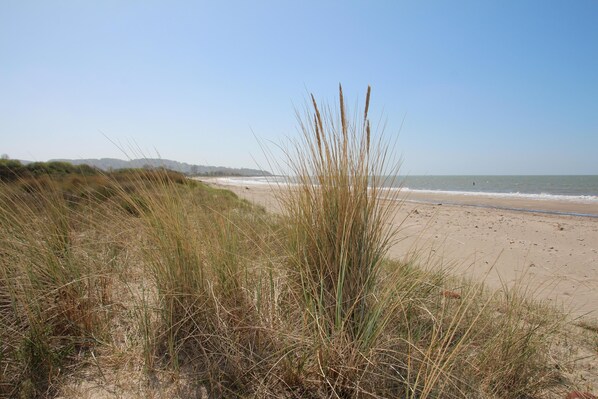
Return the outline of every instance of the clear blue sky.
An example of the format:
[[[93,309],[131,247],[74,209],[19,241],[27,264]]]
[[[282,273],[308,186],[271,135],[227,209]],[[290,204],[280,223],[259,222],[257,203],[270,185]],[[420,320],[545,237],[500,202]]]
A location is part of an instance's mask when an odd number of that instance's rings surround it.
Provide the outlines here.
[[[363,99],[367,84],[372,84],[372,112],[387,120],[386,135],[399,135],[397,148],[404,159],[403,173],[413,174],[598,174],[598,1],[390,1],[386,2],[294,1],[210,1],[0,1],[0,152],[18,159],[124,157],[105,136],[123,144],[134,143],[149,157],[157,151],[164,158],[200,164],[253,167],[264,159],[254,136],[273,141],[297,134],[294,107],[302,105],[307,92],[333,102],[340,81],[351,104]]]

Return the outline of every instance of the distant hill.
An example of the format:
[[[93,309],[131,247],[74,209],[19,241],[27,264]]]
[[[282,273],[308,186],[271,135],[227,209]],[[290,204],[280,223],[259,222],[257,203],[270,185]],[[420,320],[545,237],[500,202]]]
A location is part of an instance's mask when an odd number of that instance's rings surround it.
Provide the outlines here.
[[[86,164],[106,171],[111,170],[134,168],[157,168],[162,167],[189,175],[214,176],[270,176],[271,172],[256,169],[242,168],[233,168],[218,166],[213,166],[195,165],[166,159],[148,158],[129,160],[128,161],[114,158],[103,158],[99,159],[54,159],[49,161],[69,162],[75,165]]]

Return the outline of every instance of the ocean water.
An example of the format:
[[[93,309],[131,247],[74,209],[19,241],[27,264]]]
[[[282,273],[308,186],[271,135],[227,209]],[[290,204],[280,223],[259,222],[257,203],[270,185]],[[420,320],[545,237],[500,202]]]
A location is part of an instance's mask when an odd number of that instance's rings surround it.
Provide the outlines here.
[[[430,191],[463,194],[486,195],[500,197],[520,197],[534,199],[550,199],[563,200],[598,201],[598,175],[558,176],[485,176],[409,176],[396,179],[401,186],[406,190],[426,192]]]
[[[590,203],[598,203],[598,175],[561,176],[496,176],[492,175],[486,176],[400,176],[384,179],[388,184],[406,191],[469,195],[479,195],[499,198],[504,197],[535,199],[541,200],[546,199]],[[257,184],[266,184],[284,180],[284,177],[240,177],[238,178],[224,178],[220,180],[224,183],[252,185]]]

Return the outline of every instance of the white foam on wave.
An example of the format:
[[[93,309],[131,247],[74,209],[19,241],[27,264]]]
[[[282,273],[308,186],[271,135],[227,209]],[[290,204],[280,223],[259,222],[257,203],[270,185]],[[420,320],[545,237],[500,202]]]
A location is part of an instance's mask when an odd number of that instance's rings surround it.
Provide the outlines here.
[[[538,194],[514,192],[510,193],[488,192],[457,191],[439,190],[412,189],[405,187],[399,189],[404,192],[408,192],[428,194],[436,194],[462,196],[476,196],[492,198],[509,198],[551,201],[561,201],[583,203],[598,203],[598,196],[588,195],[565,195],[542,193]]]
[[[261,185],[267,185],[271,183],[275,182],[274,177],[220,177],[213,180],[220,184],[225,185],[238,186]]]

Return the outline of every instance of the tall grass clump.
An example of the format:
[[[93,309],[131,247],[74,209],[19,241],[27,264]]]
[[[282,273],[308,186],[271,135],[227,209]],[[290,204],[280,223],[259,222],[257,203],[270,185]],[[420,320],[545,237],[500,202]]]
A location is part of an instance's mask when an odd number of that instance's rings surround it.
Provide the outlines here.
[[[176,366],[180,355],[188,345],[191,338],[199,339],[203,335],[201,331],[209,331],[211,320],[208,316],[211,312],[209,300],[210,295],[205,272],[205,255],[198,244],[201,232],[194,227],[182,203],[181,192],[175,184],[164,175],[164,179],[149,189],[140,186],[140,199],[136,196],[130,197],[130,205],[141,216],[146,225],[146,235],[148,242],[143,248],[148,273],[157,292],[158,303],[154,305],[160,310],[160,322],[155,333],[161,336],[162,345],[166,346],[169,360]],[[153,342],[157,337],[147,337]]]
[[[362,118],[348,119],[342,89],[339,85],[339,104],[335,113],[329,106],[322,109],[311,95],[311,108],[298,117],[302,136],[292,149],[287,151],[289,171],[294,183],[280,196],[290,224],[289,260],[297,278],[297,288],[318,328],[329,335],[339,332],[348,334],[351,340],[360,340],[364,343],[369,343],[371,330],[365,327],[371,325],[372,305],[383,259],[392,243],[396,233],[388,222],[396,202],[396,192],[385,189],[385,183],[397,173],[398,163],[392,163],[388,146],[380,139],[373,136],[368,115],[371,89],[368,87]]]
[[[153,370],[156,354],[176,367],[179,362],[179,354],[184,353],[190,337],[197,337],[201,328],[208,327],[203,319],[197,326],[193,322],[199,319],[198,314],[209,312],[206,305],[207,291],[204,275],[204,258],[197,244],[199,239],[197,230],[193,228],[182,201],[182,193],[188,184],[183,176],[163,170],[122,170],[111,174],[116,183],[115,188],[116,202],[130,215],[140,219],[137,228],[138,242],[142,295],[137,300],[139,329],[143,345],[145,365],[148,370]]]
[[[339,85],[338,108],[320,107],[313,95],[303,114],[297,113],[301,137],[285,150],[285,171],[289,176],[288,185],[278,192],[288,226],[287,249],[288,283],[301,314],[295,317],[303,321],[302,332],[306,339],[298,347],[307,343],[308,348],[298,357],[304,359],[301,374],[314,367],[315,376],[325,382],[327,394],[350,398],[360,392],[360,382],[367,374],[370,352],[376,345],[388,318],[378,305],[379,286],[384,258],[396,237],[396,231],[389,222],[397,203],[397,191],[387,189],[398,172],[399,163],[392,156],[389,144],[372,130],[369,118],[370,90],[368,86],[364,109],[351,119],[346,108],[342,89]],[[296,368],[289,372],[295,380],[298,372]]]
[[[265,213],[228,191],[215,189],[196,182],[177,183],[165,173],[148,189],[141,187],[136,191],[142,200],[131,197],[129,202],[144,223],[144,236],[146,240],[143,249],[144,268],[149,278],[149,289],[155,291],[155,295],[149,295],[143,307],[146,311],[143,320],[146,352],[145,357],[148,368],[153,369],[168,367],[187,373],[191,369],[197,381],[226,396],[247,390],[257,379],[256,372],[261,369],[259,358],[270,356],[268,339],[264,335],[258,318],[254,295],[254,284],[260,272],[255,270],[261,252],[256,246],[264,226]]]
[[[91,208],[70,202],[52,179],[28,180],[26,190],[14,185],[0,183],[0,336],[2,346],[0,356],[0,396],[38,397],[52,393],[58,378],[63,375],[73,357],[91,347],[102,334],[107,319],[106,306],[110,297],[110,285],[109,264],[104,262],[109,243],[96,242],[90,237],[99,226],[95,206]]]

